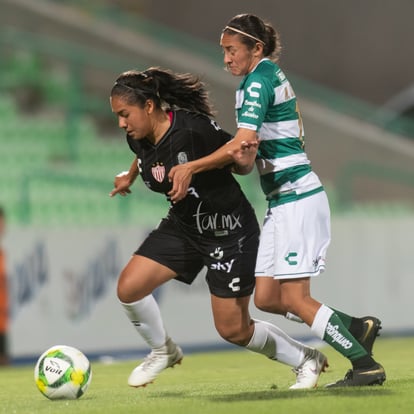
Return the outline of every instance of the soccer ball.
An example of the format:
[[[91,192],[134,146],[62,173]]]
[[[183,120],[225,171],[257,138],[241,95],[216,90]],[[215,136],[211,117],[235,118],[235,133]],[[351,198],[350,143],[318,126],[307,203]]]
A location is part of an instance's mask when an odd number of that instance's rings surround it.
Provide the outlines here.
[[[91,366],[87,357],[80,351],[74,347],[63,345],[57,345],[48,349],[39,357],[34,370],[34,376],[35,382],[38,388],[43,395],[52,400],[57,399],[76,399],[82,396],[86,391],[90,383],[92,376]]]

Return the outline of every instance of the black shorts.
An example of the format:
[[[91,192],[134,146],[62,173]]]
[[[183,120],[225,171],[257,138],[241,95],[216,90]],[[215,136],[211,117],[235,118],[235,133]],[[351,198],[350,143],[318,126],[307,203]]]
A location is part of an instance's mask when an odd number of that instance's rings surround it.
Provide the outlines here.
[[[185,233],[169,218],[164,218],[158,228],[152,231],[135,253],[151,259],[173,270],[177,275],[176,279],[190,285],[205,265],[207,269],[206,279],[209,287],[210,293],[218,297],[241,297],[251,295],[255,285],[255,278],[254,273],[260,233],[259,227],[255,218],[236,233],[220,237],[216,236],[202,237]]]

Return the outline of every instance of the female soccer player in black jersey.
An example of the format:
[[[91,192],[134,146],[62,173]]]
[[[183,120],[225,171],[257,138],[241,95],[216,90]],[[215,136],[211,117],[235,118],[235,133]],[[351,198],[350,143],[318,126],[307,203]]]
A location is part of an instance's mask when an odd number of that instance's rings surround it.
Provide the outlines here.
[[[254,272],[259,236],[259,227],[253,210],[228,166],[194,175],[186,198],[176,203],[172,203],[167,215],[160,224],[142,243],[123,270],[118,281],[117,293],[129,319],[152,350],[142,363],[133,370],[128,381],[130,386],[139,387],[153,381],[161,371],[180,362],[183,357],[182,351],[168,335],[164,327],[159,308],[152,294],[153,289],[174,278],[190,285],[204,265],[207,269],[206,279],[210,290],[213,315],[216,329],[225,340],[292,366],[297,376],[294,388],[310,388],[316,385],[320,372],[326,364],[326,357],[318,351],[295,341],[278,328],[266,322],[251,319],[248,306],[255,282]],[[177,74],[156,68],[151,68],[143,72],[129,71],[119,75],[111,91],[111,106],[118,119],[119,127],[126,131],[128,144],[135,156],[129,170],[116,176],[111,196],[128,194],[138,174],[150,190],[164,194],[169,199],[168,192],[172,189],[167,174],[173,166],[196,159],[213,152],[231,139],[230,135],[221,129],[212,118],[212,112],[203,83],[191,75]],[[316,372],[308,373],[307,366],[315,366],[315,358],[321,368]],[[306,382],[302,377],[306,371]]]

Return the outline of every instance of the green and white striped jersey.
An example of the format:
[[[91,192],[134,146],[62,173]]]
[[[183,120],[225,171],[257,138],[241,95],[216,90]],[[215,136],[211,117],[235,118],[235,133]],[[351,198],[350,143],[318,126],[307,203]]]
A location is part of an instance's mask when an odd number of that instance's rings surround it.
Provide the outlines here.
[[[236,94],[236,106],[237,128],[244,128],[257,131],[260,143],[256,159],[256,165],[260,174],[261,186],[271,207],[312,195],[324,190],[317,175],[312,171],[309,160],[304,150],[304,133],[302,121],[295,94],[288,80],[278,65],[268,59],[262,59],[256,67],[247,75],[242,80]]]

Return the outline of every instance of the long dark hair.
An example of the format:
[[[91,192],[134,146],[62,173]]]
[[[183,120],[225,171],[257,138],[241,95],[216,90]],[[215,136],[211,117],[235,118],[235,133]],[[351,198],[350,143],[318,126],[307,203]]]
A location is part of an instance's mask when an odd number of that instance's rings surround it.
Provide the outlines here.
[[[201,113],[210,117],[214,117],[214,113],[208,97],[208,93],[203,82],[196,76],[189,74],[176,74],[169,70],[152,67],[144,71],[130,70],[123,73],[118,77],[111,91],[111,96],[118,96],[125,100],[129,105],[136,105],[143,107],[148,98],[152,100],[157,108],[181,109]]]
[[[250,49],[254,47],[258,39],[263,45],[263,50],[264,56],[269,58],[276,62],[279,60],[282,48],[279,33],[273,28],[271,24],[264,21],[256,15],[250,14],[239,14],[232,18],[227,24],[222,33],[227,33],[233,35],[239,35],[242,43],[243,43]],[[237,30],[230,30],[233,28]]]

